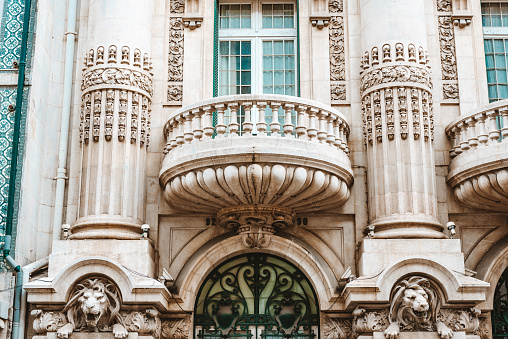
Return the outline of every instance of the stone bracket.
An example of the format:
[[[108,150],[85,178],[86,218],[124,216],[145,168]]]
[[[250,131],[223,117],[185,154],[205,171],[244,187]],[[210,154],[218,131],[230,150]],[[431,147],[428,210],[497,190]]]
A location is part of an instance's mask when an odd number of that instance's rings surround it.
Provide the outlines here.
[[[470,13],[465,13],[463,14],[453,14],[452,17],[453,23],[455,26],[459,26],[459,28],[463,28],[470,25],[473,15]]]
[[[202,23],[203,19],[203,16],[199,15],[195,15],[191,16],[184,16],[183,19],[183,23],[185,27],[190,29],[193,30],[200,27]]]
[[[310,18],[311,23],[313,27],[316,27],[321,30],[323,28],[328,26],[330,21],[331,16],[329,15],[311,15]]]

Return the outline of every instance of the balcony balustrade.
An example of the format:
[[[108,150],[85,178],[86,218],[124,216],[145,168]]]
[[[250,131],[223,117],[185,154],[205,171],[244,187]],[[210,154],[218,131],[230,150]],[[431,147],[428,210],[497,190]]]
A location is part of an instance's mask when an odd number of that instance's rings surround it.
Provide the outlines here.
[[[469,207],[485,209],[504,212],[508,212],[508,100],[502,100],[477,110],[468,115],[460,116],[447,126],[446,131],[451,141],[452,146],[450,153],[452,158],[447,179],[448,184],[453,188],[455,198],[461,203]]]
[[[353,179],[347,141],[349,127],[343,115],[335,109],[314,101],[290,96],[249,94],[220,97],[196,103],[173,112],[168,118],[164,128],[166,139],[165,156],[160,174],[160,181],[164,188],[165,199],[171,205],[183,211],[228,214],[223,212],[242,206],[251,212],[259,206],[258,210],[273,211],[270,206],[284,209],[289,216],[299,212],[310,212],[338,208],[348,200]]]

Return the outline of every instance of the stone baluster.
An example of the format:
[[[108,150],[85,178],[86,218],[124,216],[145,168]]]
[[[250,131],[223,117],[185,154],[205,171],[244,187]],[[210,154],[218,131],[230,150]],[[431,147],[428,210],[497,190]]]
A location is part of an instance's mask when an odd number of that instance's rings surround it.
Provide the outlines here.
[[[83,132],[79,194],[76,213],[77,219],[71,226],[71,239],[140,239],[141,225],[145,222],[146,188],[146,149],[149,142],[149,132],[153,86],[153,75],[150,68],[150,59],[154,10],[154,0],[116,0],[119,5],[112,5],[113,0],[94,0],[86,6],[89,30],[82,32],[86,50],[88,50],[81,89],[84,110],[81,123]],[[166,150],[182,145],[185,140],[179,138],[180,128],[177,121],[172,121],[168,130]],[[139,59],[143,52],[147,66],[143,68]],[[110,29],[113,21],[115,29]],[[104,74],[108,74],[107,80]]]
[[[239,108],[239,104],[237,103],[229,103],[228,106],[231,116],[230,114],[229,132],[229,136],[234,137],[238,136],[239,126],[240,126],[238,122],[238,115],[237,113]]]
[[[251,133],[253,129],[253,125],[251,117],[251,111],[253,106],[253,102],[244,102],[242,105],[243,108],[245,113],[245,116],[242,128],[243,128],[243,132],[245,136],[251,136]]]
[[[461,129],[461,135],[462,139],[460,143],[460,146],[463,151],[466,151],[470,149],[470,147],[468,137],[468,133],[467,128],[468,130],[468,126],[464,121],[457,126]]]
[[[453,158],[457,155],[455,152],[455,145],[456,141],[455,134],[451,129],[448,133],[451,143],[451,147],[449,153],[450,157]]]
[[[223,104],[217,104],[219,105],[215,105],[215,107],[217,111],[217,122],[216,126],[217,136],[219,138],[223,138],[226,132],[226,126],[224,122],[224,116],[226,108],[227,107]]]
[[[318,141],[317,136],[316,120],[316,116],[319,111],[317,108],[311,107],[309,110],[309,127],[307,131],[309,137],[311,141],[316,142]]]
[[[498,117],[497,111],[493,110],[487,112],[487,115],[489,119],[490,123],[490,127],[488,136],[490,140],[489,143],[497,143],[500,135],[500,133],[497,127],[497,115]]]
[[[468,143],[470,147],[470,148],[475,149],[478,145],[478,140],[475,129],[476,121],[471,118],[467,118],[465,122],[468,126],[467,130],[468,136]]]
[[[327,137],[326,120],[325,120],[327,115],[325,111],[319,110],[319,113],[318,111],[317,115],[319,119],[318,121],[319,123],[319,129],[317,135],[317,137],[320,143],[325,143]]]
[[[427,48],[427,32],[425,12],[425,0],[405,0],[403,10],[397,2],[381,0],[360,1],[362,54],[367,55],[373,50],[380,51],[379,61],[361,69],[360,89],[363,109],[364,137],[367,149],[367,179],[369,183],[368,197],[369,211],[369,227],[376,229],[373,238],[444,238],[443,227],[437,219],[437,195],[435,181],[435,168],[433,142],[433,124],[431,91],[432,87],[431,81],[432,77],[426,58],[420,58],[420,63],[416,63],[416,49],[423,57]],[[399,72],[409,76],[398,76]],[[379,27],[391,27],[384,30]],[[400,14],[393,16],[393,11]]]
[[[326,118],[327,126],[327,130],[328,132],[326,142],[331,146],[333,146],[335,141],[334,126],[334,117],[330,114],[328,114]]]
[[[178,129],[178,125],[175,119],[172,119],[170,122],[172,132],[171,141],[171,149],[173,149],[177,147],[178,146],[177,139]]]
[[[185,143],[184,133],[186,132],[184,131],[185,125],[185,119],[183,115],[182,114],[178,116],[175,119],[178,125],[177,128],[178,135],[177,133],[176,141],[179,147]]]
[[[204,115],[204,129],[203,127],[204,133],[204,139],[207,140],[213,139],[212,138],[214,130],[213,123],[213,108],[210,106],[205,106],[203,107]]]
[[[461,144],[462,136],[462,130],[456,126],[453,130],[456,139],[455,142],[454,150],[457,155],[461,154],[463,151],[460,145]]]
[[[333,122],[333,132],[335,139],[333,145],[338,149],[340,149],[342,142],[340,128],[341,123],[340,119],[335,119]]]
[[[339,126],[339,137],[341,141],[340,145],[340,149],[344,151],[346,151],[347,146],[347,142],[344,130],[345,126],[345,124],[341,122]]]
[[[298,140],[299,139],[305,140],[308,139],[307,132],[307,128],[305,122],[305,116],[307,112],[307,107],[302,105],[298,105],[297,108],[297,113],[298,111],[297,117],[298,121],[297,122],[296,132],[298,136]]]
[[[502,126],[501,133],[503,140],[503,142],[508,142],[508,107],[505,106],[505,107],[500,108],[500,114],[502,118]]]
[[[276,137],[280,136],[279,133],[281,125],[278,120],[278,111],[281,104],[277,102],[271,102],[270,105],[272,112],[272,120],[270,124],[270,128],[271,134],[272,137]]]
[[[267,122],[266,124],[265,117],[265,111],[267,106],[267,102],[257,102],[256,106],[257,106],[259,116],[258,117],[258,123],[257,121],[256,127],[258,131],[258,135],[261,136],[266,136]]]
[[[202,123],[202,111],[198,108],[192,110],[193,118],[194,116],[193,123],[193,134],[194,140],[195,142],[199,142],[203,136]]]
[[[183,114],[183,118],[185,119],[184,126],[184,140],[187,144],[191,143],[193,139],[193,135],[192,126],[193,115],[191,111],[188,111]]]
[[[478,135],[477,133],[480,146],[485,146],[488,141],[488,134],[486,133],[485,122],[486,117],[484,113],[481,113],[476,115],[475,114],[475,118],[478,123],[479,128]]]
[[[287,104],[284,104],[285,119],[284,123],[283,128],[285,135],[285,137],[292,137],[293,129],[294,131],[294,126],[291,120],[292,116],[291,118],[292,110],[294,109],[294,105],[286,103]]]

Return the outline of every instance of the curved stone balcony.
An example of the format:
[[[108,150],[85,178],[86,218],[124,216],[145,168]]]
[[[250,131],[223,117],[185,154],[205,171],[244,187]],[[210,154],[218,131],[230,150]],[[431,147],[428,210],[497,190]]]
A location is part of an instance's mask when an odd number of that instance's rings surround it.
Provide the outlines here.
[[[160,177],[166,201],[180,210],[207,213],[217,213],[228,220],[220,222],[228,224],[236,219],[239,210],[248,211],[249,215],[264,215],[261,219],[269,219],[277,226],[277,218],[286,219],[294,217],[294,213],[336,209],[345,203],[349,197],[353,178],[347,143],[349,127],[343,115],[335,109],[314,101],[290,96],[276,95],[249,95],[221,96],[179,109],[172,113],[167,120],[164,130],[167,142]]]
[[[490,104],[467,115],[460,116],[447,126],[446,132],[451,140],[452,147],[449,153],[453,159],[450,164],[447,182],[453,189],[455,197],[460,203],[469,207],[505,212],[508,212],[508,99]]]

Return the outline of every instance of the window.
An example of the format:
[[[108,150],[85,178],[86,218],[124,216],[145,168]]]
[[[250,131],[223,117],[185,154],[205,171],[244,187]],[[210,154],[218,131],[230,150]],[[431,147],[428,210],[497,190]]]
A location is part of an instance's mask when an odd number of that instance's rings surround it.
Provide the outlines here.
[[[260,0],[239,3],[232,0],[224,0],[216,3],[216,44],[217,52],[215,58],[217,73],[215,77],[214,96],[245,94],[276,94],[296,96],[298,92],[297,18],[296,3],[290,0],[286,0],[267,2]],[[257,134],[256,126],[258,117],[256,106],[251,115],[254,128],[252,134]],[[244,111],[241,107],[238,112],[238,116],[240,127],[239,134],[243,134],[242,125],[244,118]],[[284,112],[282,107],[278,111],[279,123],[284,124]],[[268,125],[271,121],[271,111],[268,107],[265,116],[265,120]],[[230,121],[229,110],[225,114],[225,124],[228,125]],[[296,113],[292,112],[292,122],[296,125]]]
[[[484,36],[485,55],[486,61],[489,99],[492,102],[503,99],[508,99],[508,79],[507,75],[508,39],[508,2],[486,2],[481,4],[482,10],[482,20]]]
[[[494,294],[493,308],[491,316],[492,326],[492,334],[494,339],[504,339],[508,338],[508,268],[506,268],[499,280],[496,287]]]
[[[246,4],[230,3],[222,1],[219,3],[218,44],[218,95],[246,94],[253,93],[274,94],[297,95],[296,43],[297,37],[295,3],[274,3],[254,2]]]
[[[251,253],[230,259],[217,267],[212,271],[204,282],[198,294],[194,311],[194,335],[196,339],[218,339],[227,338],[250,339],[258,338],[269,339],[306,339],[319,338],[319,310],[317,298],[311,284],[299,269],[283,259],[265,253]]]

